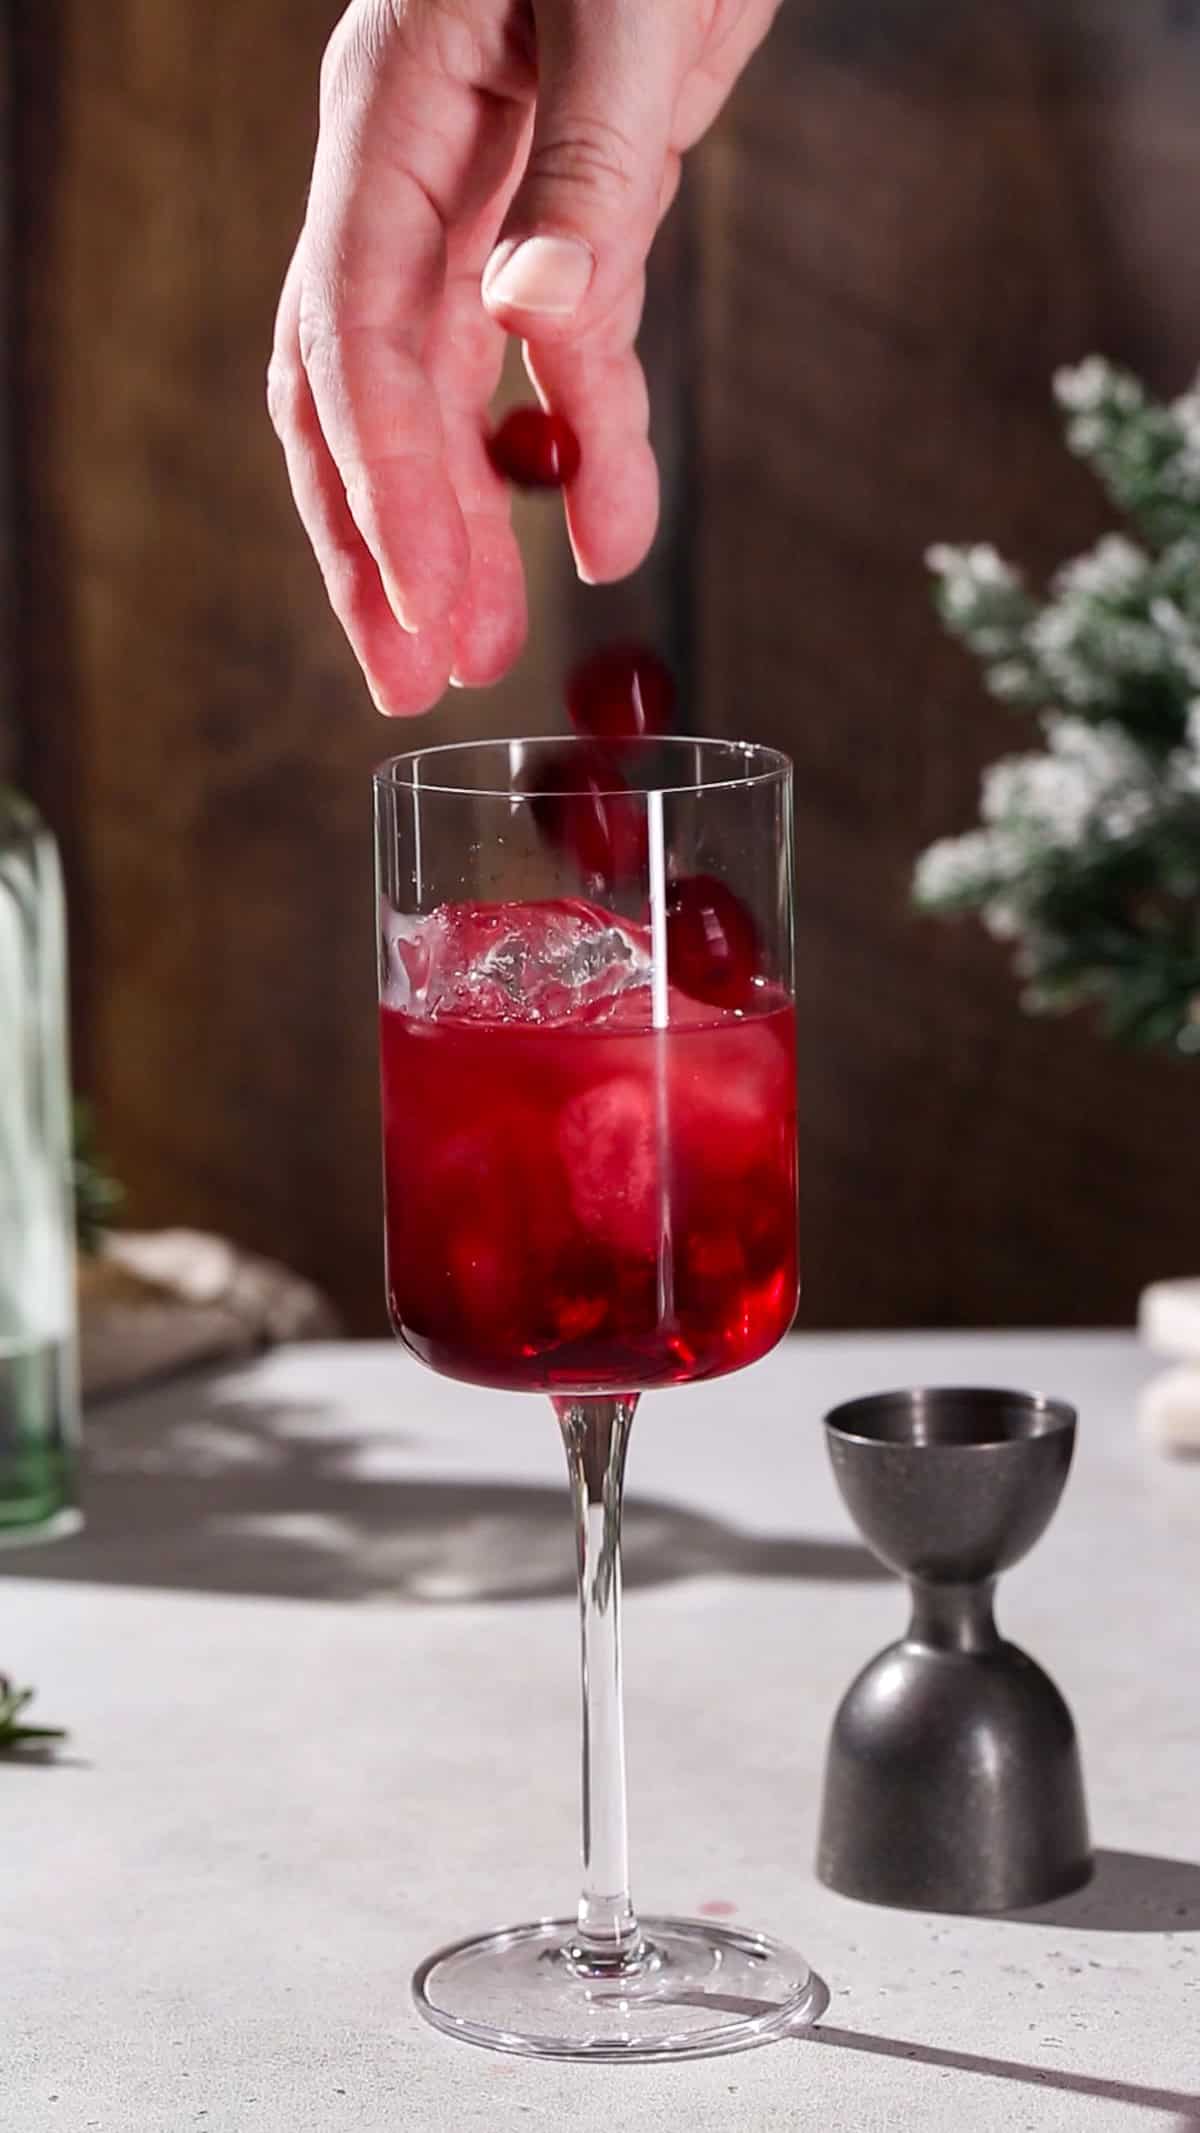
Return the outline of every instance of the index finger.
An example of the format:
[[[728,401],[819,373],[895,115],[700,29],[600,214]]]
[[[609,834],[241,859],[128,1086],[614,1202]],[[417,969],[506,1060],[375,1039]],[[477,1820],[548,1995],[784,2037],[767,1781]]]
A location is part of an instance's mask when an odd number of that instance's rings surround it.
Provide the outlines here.
[[[412,633],[446,617],[462,591],[468,564],[468,536],[445,462],[441,411],[422,362],[422,346],[441,294],[445,274],[446,228],[459,174],[472,158],[478,117],[472,96],[393,33],[381,53],[361,9],[348,16],[330,48],[322,78],[322,116],[308,213],[299,325],[301,352],[321,429],[343,484],[350,513],[379,571],[390,604],[401,626]]]

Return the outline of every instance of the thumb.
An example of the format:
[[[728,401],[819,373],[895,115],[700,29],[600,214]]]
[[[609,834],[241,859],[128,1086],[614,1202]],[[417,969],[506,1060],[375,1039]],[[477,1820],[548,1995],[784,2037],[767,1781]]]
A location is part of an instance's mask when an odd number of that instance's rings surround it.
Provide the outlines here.
[[[535,118],[526,168],[482,278],[482,302],[509,330],[539,341],[574,339],[605,316],[642,270],[656,228],[683,56],[679,8],[669,0],[654,0],[650,9],[634,0],[535,0],[538,78]]]

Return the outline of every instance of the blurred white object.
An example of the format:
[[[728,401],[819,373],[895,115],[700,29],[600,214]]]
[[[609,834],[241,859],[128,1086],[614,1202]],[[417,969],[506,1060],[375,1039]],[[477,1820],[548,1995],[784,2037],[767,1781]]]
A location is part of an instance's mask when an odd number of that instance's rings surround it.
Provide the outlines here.
[[[1139,1307],[1139,1328],[1143,1339],[1153,1352],[1200,1363],[1200,1279],[1179,1279],[1154,1283],[1143,1291]]]
[[[1200,1363],[1181,1365],[1154,1378],[1140,1396],[1138,1408],[1139,1427],[1143,1435],[1163,1451],[1174,1454],[1200,1453]]]
[[[1155,1353],[1179,1359],[1178,1366],[1151,1380],[1138,1399],[1139,1431],[1161,1450],[1173,1454],[1200,1453],[1200,1279],[1179,1279],[1152,1284],[1142,1294],[1139,1307],[1139,1327],[1143,1340]]]
[[[185,1228],[149,1233],[118,1231],[106,1235],[97,1258],[80,1266],[81,1354],[84,1398],[92,1399],[206,1362],[244,1357],[280,1342],[331,1337],[339,1328],[330,1304],[312,1284],[282,1266],[243,1251],[219,1237]]]

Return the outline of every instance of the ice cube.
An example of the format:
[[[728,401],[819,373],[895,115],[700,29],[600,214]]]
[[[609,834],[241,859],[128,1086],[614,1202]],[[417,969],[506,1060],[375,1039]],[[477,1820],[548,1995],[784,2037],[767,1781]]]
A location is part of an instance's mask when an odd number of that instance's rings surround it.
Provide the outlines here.
[[[764,1163],[786,1163],[793,1127],[794,1093],[791,1055],[766,1018],[724,1023],[716,1039],[685,1040],[672,1057],[670,1130],[683,1162],[699,1177],[728,1178],[745,1174]]]
[[[648,989],[651,965],[648,940],[642,929],[597,906],[578,900],[518,903],[443,905],[424,917],[404,916],[384,906],[384,1003],[416,1016],[547,1025],[582,1019],[590,1024],[606,1021],[634,988]]]
[[[661,1150],[655,1086],[651,1075],[619,1074],[577,1092],[563,1108],[559,1122],[559,1151],[565,1164],[573,1213],[586,1233],[611,1248],[638,1255],[654,1254],[664,1213],[660,1205]]]

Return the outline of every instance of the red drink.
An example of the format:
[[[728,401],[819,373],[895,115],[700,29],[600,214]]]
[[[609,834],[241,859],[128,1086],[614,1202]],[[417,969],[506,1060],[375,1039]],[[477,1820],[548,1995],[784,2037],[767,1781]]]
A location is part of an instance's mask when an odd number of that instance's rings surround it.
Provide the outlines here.
[[[547,1021],[489,1019],[460,1000],[432,1015],[384,1005],[381,1015],[389,1305],[395,1329],[414,1354],[443,1374],[502,1388],[559,1392],[643,1390],[736,1370],[766,1352],[788,1329],[796,1304],[794,1018],[787,996],[763,987],[750,1012],[739,1014],[670,994],[670,1027],[651,1028],[649,987],[640,984],[600,1009],[585,1004]]]

